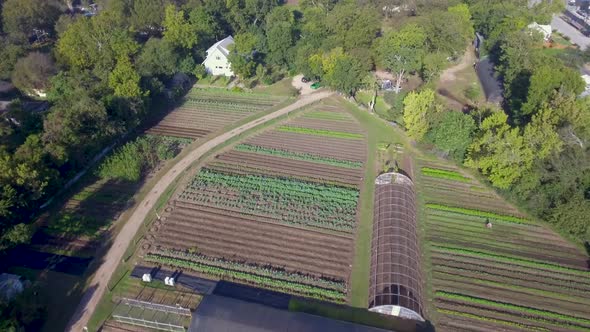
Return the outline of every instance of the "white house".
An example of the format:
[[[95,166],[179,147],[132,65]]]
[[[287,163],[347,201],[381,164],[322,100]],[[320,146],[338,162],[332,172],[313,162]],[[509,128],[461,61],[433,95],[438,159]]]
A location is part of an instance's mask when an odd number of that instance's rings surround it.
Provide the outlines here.
[[[537,31],[541,33],[543,36],[545,41],[549,41],[551,37],[552,33],[552,29],[551,25],[541,25],[536,22],[534,22],[530,24],[529,23],[528,28],[531,30]]]
[[[231,65],[228,59],[228,56],[230,52],[229,47],[234,44],[234,40],[232,36],[229,36],[224,39],[217,42],[207,50],[207,56],[203,63],[206,69],[209,74],[217,76],[218,75],[231,76],[235,75],[231,69]]]

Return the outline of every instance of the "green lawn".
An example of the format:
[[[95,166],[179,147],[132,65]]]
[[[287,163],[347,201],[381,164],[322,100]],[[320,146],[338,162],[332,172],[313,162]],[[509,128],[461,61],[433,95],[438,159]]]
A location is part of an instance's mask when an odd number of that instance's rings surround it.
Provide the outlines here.
[[[292,84],[292,77],[287,77],[275,83],[267,86],[263,85],[257,85],[253,90],[253,92],[262,93],[272,95],[297,96],[298,92],[297,89],[294,88]]]
[[[377,96],[376,101],[375,108],[375,112],[381,115],[386,115],[389,110],[391,106],[385,102],[383,96]],[[369,103],[370,103],[372,99],[373,93],[369,91],[359,91],[355,96],[358,102],[367,107],[369,107]]]

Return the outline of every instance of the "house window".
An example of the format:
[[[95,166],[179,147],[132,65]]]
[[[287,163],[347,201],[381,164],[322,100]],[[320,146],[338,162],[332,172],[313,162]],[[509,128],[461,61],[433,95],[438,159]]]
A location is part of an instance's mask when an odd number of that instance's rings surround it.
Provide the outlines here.
[[[220,56],[216,56],[216,60],[221,60]]]

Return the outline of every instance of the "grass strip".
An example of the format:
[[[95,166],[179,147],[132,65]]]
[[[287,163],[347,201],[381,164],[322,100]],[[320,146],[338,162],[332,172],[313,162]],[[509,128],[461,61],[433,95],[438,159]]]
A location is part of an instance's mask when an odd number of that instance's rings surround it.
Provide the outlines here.
[[[514,304],[490,300],[478,297],[471,296],[443,291],[436,291],[435,296],[441,298],[445,299],[463,301],[471,303],[489,306],[495,308],[519,311],[524,313],[541,316],[541,317],[561,320],[569,323],[578,324],[590,324],[590,319],[582,318],[574,316],[565,315],[560,313],[538,309]]]
[[[520,323],[504,320],[483,316],[468,313],[445,309],[437,309],[438,312],[443,314],[461,317],[472,319],[480,321],[494,323],[509,326],[520,328],[533,331],[551,331],[545,328],[532,326]]]
[[[298,153],[279,149],[267,148],[259,146],[247,144],[240,144],[235,147],[234,150],[244,152],[249,152],[273,156],[276,156],[289,159],[307,161],[313,162],[346,168],[350,168],[357,169],[362,167],[362,162],[343,160],[306,153]]]
[[[435,250],[451,254],[459,254],[473,257],[492,258],[497,261],[510,264],[511,263],[534,268],[543,268],[556,271],[563,271],[583,276],[590,276],[590,272],[562,266],[560,265],[550,263],[527,259],[504,255],[500,255],[482,250],[472,250],[468,249],[435,245],[431,245]]]
[[[270,277],[255,275],[250,273],[238,271],[212,266],[196,262],[153,254],[147,254],[144,260],[152,262],[179,267],[187,268],[199,272],[219,277],[240,280],[268,288],[286,291],[293,292],[314,298],[324,300],[330,300],[340,302],[344,302],[346,295],[341,292],[283,280],[278,280]]]
[[[471,179],[466,177],[461,174],[457,172],[438,169],[426,167],[422,167],[421,170],[422,174],[426,176],[444,179],[457,181],[464,182],[471,182]]]
[[[364,135],[361,134],[345,132],[328,130],[307,128],[302,127],[286,126],[281,126],[276,130],[283,132],[299,133],[300,134],[312,135],[328,137],[336,138],[349,139],[363,139]]]
[[[425,207],[435,210],[450,212],[464,215],[473,216],[498,220],[503,221],[511,222],[519,224],[523,224],[536,225],[532,221],[526,220],[526,219],[508,215],[503,215],[492,212],[478,210],[459,207],[446,206],[441,204],[431,203],[427,203]]]

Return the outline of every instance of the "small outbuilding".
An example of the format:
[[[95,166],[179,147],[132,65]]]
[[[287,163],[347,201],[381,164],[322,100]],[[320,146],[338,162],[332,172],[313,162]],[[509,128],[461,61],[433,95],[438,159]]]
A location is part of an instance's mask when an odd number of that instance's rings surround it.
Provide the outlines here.
[[[542,34],[545,41],[549,41],[551,39],[552,33],[552,29],[551,25],[543,25],[536,23],[538,22],[534,22],[530,24],[529,24],[527,28],[533,31],[536,31],[541,33]]]
[[[228,57],[230,53],[230,46],[234,44],[234,40],[232,36],[229,36],[224,39],[217,42],[207,50],[207,56],[203,63],[204,66],[208,74],[216,76],[234,76]]]

